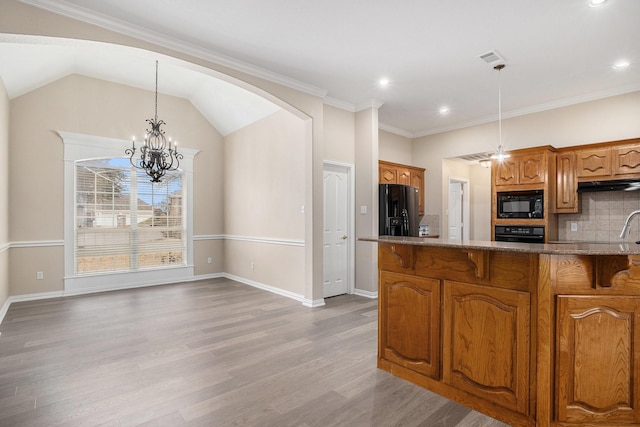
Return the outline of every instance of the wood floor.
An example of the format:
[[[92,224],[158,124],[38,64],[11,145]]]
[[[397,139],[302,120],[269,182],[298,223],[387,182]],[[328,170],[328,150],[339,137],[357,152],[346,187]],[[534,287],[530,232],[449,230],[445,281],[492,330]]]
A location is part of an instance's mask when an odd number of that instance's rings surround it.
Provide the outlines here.
[[[376,369],[377,300],[348,295],[328,299],[326,307],[310,309],[292,300],[222,278],[189,283],[12,304],[0,328],[0,426],[183,426],[430,426],[506,426],[496,421]]]

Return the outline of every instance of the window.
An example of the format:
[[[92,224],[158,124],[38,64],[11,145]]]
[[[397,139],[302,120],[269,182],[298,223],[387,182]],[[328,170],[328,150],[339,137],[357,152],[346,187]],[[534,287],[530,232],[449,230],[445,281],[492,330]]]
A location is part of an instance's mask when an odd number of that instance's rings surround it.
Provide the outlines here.
[[[123,158],[124,150],[131,147],[131,141],[69,132],[58,131],[64,145],[64,290],[68,294],[127,288],[194,280],[193,251],[193,163],[198,150],[182,147],[181,152],[184,157],[180,162],[180,170],[176,174],[166,175],[161,185],[152,186],[147,175],[130,166],[128,158]]]
[[[158,268],[185,264],[185,237],[182,193],[184,173],[180,171],[168,172],[160,183],[151,183],[145,172],[131,167],[128,158],[112,158],[76,161],[75,175],[76,179],[75,252],[75,274],[81,274],[118,271],[134,271],[142,269]]]

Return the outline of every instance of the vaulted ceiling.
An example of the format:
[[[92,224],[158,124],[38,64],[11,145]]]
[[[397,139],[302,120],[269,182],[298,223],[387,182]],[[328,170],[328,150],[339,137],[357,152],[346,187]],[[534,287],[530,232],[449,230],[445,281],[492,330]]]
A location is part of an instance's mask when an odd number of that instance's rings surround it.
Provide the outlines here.
[[[213,1],[191,0],[21,0],[26,3],[147,40],[192,52],[202,52],[229,66],[325,97],[325,102],[351,111],[378,104],[381,128],[412,137],[425,135],[497,119],[498,109],[498,83],[502,89],[503,118],[640,90],[640,0],[609,0],[599,7],[590,7],[587,0],[402,0],[393,2],[386,0],[217,0]],[[111,46],[104,57],[82,46],[27,46],[0,39],[0,73],[11,94],[18,94],[41,82],[73,71],[137,86],[148,86],[150,57],[136,60]],[[249,94],[237,95],[229,84],[212,76],[199,77],[202,71],[169,61],[161,70],[161,91],[189,98],[212,122],[225,120],[229,109],[245,121],[269,112],[276,107]],[[505,59],[506,67],[500,74],[479,57],[493,50]],[[20,56],[20,65],[33,64],[38,73],[12,71],[6,60],[8,54]],[[613,68],[620,60],[630,64],[624,69]],[[386,87],[379,84],[380,78],[389,79]],[[243,122],[224,128],[223,134]],[[441,107],[448,107],[448,113],[440,114]],[[246,97],[234,104],[235,96]]]

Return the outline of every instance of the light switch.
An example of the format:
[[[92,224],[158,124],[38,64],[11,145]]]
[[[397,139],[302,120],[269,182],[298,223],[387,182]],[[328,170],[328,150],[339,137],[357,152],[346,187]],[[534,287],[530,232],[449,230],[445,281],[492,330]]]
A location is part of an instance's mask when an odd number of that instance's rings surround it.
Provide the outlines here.
[[[367,206],[361,206],[360,209],[360,213],[363,214],[367,214]]]

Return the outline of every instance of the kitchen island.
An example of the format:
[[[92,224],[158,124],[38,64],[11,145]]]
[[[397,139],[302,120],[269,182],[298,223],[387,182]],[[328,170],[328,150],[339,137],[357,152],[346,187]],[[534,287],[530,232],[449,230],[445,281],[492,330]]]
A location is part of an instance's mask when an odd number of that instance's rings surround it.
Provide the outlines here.
[[[633,243],[582,243],[538,244],[474,241],[457,242],[440,239],[383,236],[359,240],[378,242],[379,297],[378,367],[513,426],[617,426],[640,425],[640,246]]]

